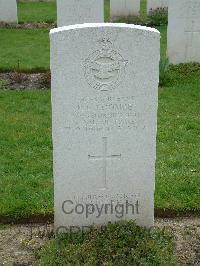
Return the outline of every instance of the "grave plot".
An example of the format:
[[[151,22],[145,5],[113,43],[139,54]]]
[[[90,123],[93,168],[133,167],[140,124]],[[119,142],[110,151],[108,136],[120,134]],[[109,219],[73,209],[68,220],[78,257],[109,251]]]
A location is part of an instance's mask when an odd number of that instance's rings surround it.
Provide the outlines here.
[[[153,195],[154,172],[152,175],[155,140],[150,146],[150,138],[145,138],[156,123],[147,124],[155,106],[151,97],[122,98],[121,93],[127,96],[142,92],[141,88],[148,90],[147,79],[155,81],[150,74],[142,75],[149,70],[149,64],[140,58],[148,59],[154,46],[146,50],[141,47],[142,33],[130,43],[125,37],[120,43],[120,30],[115,41],[104,38],[95,45],[96,36],[85,38],[87,49],[83,50],[78,41],[73,43],[68,57],[64,56],[65,62],[73,66],[79,61],[83,62],[78,68],[74,67],[70,73],[71,79],[66,77],[71,68],[67,65],[65,75],[60,75],[64,81],[59,88],[61,93],[65,88],[69,93],[53,99],[57,102],[62,103],[63,111],[68,110],[67,114],[59,116],[54,121],[65,128],[59,132],[63,138],[58,138],[63,145],[54,160],[62,165],[65,171],[63,175],[69,177],[68,169],[87,177],[87,181],[82,179],[79,184],[66,189],[66,180],[59,184],[64,193],[58,193],[58,208],[67,217],[72,210],[73,224],[83,224],[84,221],[104,223],[107,218],[113,221],[135,218],[138,224],[153,225]],[[53,150],[51,135],[52,131],[49,46],[49,32],[56,20],[56,8],[55,1],[26,3],[19,1],[18,6],[18,15],[20,24],[0,23],[0,130],[1,134],[0,143],[0,224],[0,242],[4,243],[0,251],[0,262],[19,263],[35,262],[33,254],[42,243],[47,243],[40,254],[40,262],[47,265],[56,264],[55,257],[61,260],[65,257],[58,256],[56,242],[52,239],[53,231],[39,231],[33,236],[28,224],[21,235],[18,231],[20,227],[16,223],[43,222],[53,222],[54,214]],[[104,263],[110,260],[104,260],[105,255],[113,259],[113,255],[119,254],[120,260],[128,265],[127,258],[133,259],[132,247],[137,246],[138,261],[143,263],[151,261],[170,264],[175,261],[172,253],[176,252],[179,264],[199,265],[199,190],[200,184],[199,151],[200,141],[199,137],[200,67],[198,63],[175,65],[168,65],[166,53],[167,49],[167,31],[166,18],[160,20],[157,15],[151,18],[146,15],[146,1],[141,1],[141,16],[120,17],[119,21],[148,25],[155,28],[161,32],[161,50],[160,77],[158,95],[158,119],[157,128],[154,209],[157,229],[149,234],[147,230],[140,230],[132,223],[103,228],[113,233],[109,234],[94,231],[93,237],[76,240],[80,232],[69,234],[77,242],[69,244],[68,248],[81,252],[90,245],[90,252],[82,253],[82,258]],[[198,19],[195,14],[198,9],[198,2],[195,8],[190,8],[184,19],[184,33],[187,38],[187,56],[188,62],[197,60],[195,47],[198,42]],[[176,235],[175,248],[171,239],[158,229],[163,227],[172,228],[171,233]],[[143,195],[135,192],[137,188],[147,189],[150,196],[146,205]],[[109,22],[109,2],[105,1],[105,18]],[[105,242],[107,247],[100,258],[93,257],[94,253],[105,248]],[[64,196],[74,194],[77,201],[72,202]],[[138,240],[127,234],[133,231],[139,234]],[[74,88],[73,84],[79,84],[75,98],[72,92]],[[92,97],[93,94],[111,96],[99,98]],[[146,181],[147,168],[152,177]],[[77,136],[81,131],[78,145],[74,140]],[[82,192],[95,191],[87,197]],[[183,41],[178,52],[182,52],[185,42]],[[88,91],[88,95],[83,100],[80,96]],[[59,198],[65,198],[64,204],[59,204]],[[133,53],[133,45],[138,48],[138,53]],[[137,180],[137,172],[145,179]],[[66,244],[67,238],[61,240],[60,244]],[[144,242],[148,251],[144,255]],[[128,255],[123,259],[124,248]],[[148,126],[140,132],[141,125]],[[127,81],[126,77],[127,73],[132,73]],[[165,217],[159,223],[157,217]],[[152,155],[148,161],[147,156],[151,151]],[[185,221],[182,216],[191,216]],[[14,223],[12,228],[5,223]],[[148,213],[146,221],[142,215]],[[115,249],[113,243],[122,248]],[[68,178],[72,184],[77,181]],[[73,99],[74,107],[70,100],[69,96]],[[73,251],[70,258],[75,259]],[[134,193],[130,194],[131,185]],[[179,36],[175,31],[174,38]],[[77,70],[77,78],[73,78]],[[100,36],[106,33],[102,30]],[[138,65],[138,59],[143,66]],[[70,151],[66,155],[66,148]]]

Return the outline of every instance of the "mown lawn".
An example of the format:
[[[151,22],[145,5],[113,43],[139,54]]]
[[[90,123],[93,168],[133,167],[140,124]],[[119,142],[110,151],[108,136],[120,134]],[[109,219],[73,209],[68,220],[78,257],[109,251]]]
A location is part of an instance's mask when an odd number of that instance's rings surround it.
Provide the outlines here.
[[[0,215],[18,216],[25,216],[36,213],[47,213],[52,212],[53,200],[52,196],[53,192],[52,169],[51,121],[50,108],[50,91],[29,91],[11,92],[0,92],[0,130],[1,134],[0,145],[0,177]]]
[[[0,29],[0,71],[13,70],[19,66],[21,70],[29,71],[48,70],[50,62],[49,55],[49,30],[45,29]],[[161,41],[161,56],[165,58],[166,44],[166,26],[161,26],[157,28],[161,33],[162,36]]]
[[[18,3],[18,13],[19,23],[36,22],[45,22],[52,23],[56,22],[56,15],[57,17],[56,10],[56,2],[54,1],[50,1],[52,2],[24,2]]]
[[[0,215],[14,217],[25,217],[35,214],[46,214],[53,213],[53,190],[52,165],[51,122],[50,91],[30,90],[32,91],[0,91],[0,130],[1,134],[0,145],[0,169],[1,173],[0,186],[0,193],[1,197],[0,206]],[[200,158],[199,154],[200,140],[200,125],[199,121],[200,113],[200,67],[194,65],[188,72],[188,67],[174,68],[168,72],[169,79],[166,87],[160,88],[159,97],[158,128],[156,182],[155,207],[163,209],[170,209],[176,212],[194,211],[200,210],[200,196],[199,192],[200,182]]]
[[[49,69],[49,37],[48,35],[50,30],[44,29],[37,30],[33,29],[0,29],[0,71],[13,70],[18,69],[18,65],[21,70],[37,71],[40,70],[45,70]]]

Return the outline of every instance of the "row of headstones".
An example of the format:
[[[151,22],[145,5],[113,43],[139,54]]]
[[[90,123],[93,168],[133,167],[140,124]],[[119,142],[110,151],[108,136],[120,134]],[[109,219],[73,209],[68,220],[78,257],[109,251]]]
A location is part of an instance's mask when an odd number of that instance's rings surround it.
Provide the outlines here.
[[[131,15],[135,16],[139,15],[140,11],[140,0],[110,0],[110,16],[113,20],[116,17],[123,16],[127,16]],[[9,22],[17,22],[18,18],[17,17],[17,1],[15,0],[0,0],[0,21]],[[69,11],[73,11],[71,12],[67,12],[72,15],[73,15],[74,11],[77,12],[76,10],[72,10],[69,9],[74,9],[70,5],[76,6],[81,5],[81,1],[74,0],[69,2],[65,0],[57,0],[58,7],[58,15],[63,13],[64,12],[59,12],[59,10],[63,10],[63,6],[65,11],[66,7],[68,7]],[[147,11],[153,10],[160,7],[167,7],[168,5],[168,0],[148,0],[147,3]],[[90,9],[94,15],[95,13],[95,9],[93,13],[93,10],[92,5],[99,6],[95,3],[97,0],[94,1],[88,1],[88,3],[84,3],[84,7],[89,5],[89,11]],[[63,18],[58,16],[58,18],[61,22],[60,24],[58,20],[58,25],[62,24]],[[102,11],[102,4],[99,10],[100,11]],[[81,17],[83,17],[84,13],[81,13]],[[98,1],[103,4],[103,1]],[[66,18],[66,13],[64,18],[65,20]],[[102,15],[103,17],[103,12]]]
[[[140,11],[140,0],[110,0],[110,12],[111,18],[117,17],[120,16],[139,15]],[[18,18],[17,17],[17,1],[15,0],[0,0],[0,21],[9,22],[17,22]],[[147,11],[161,7],[167,7],[168,3],[168,0],[148,0],[147,3]],[[58,6],[66,8],[66,6],[69,6],[69,9],[71,4],[73,4],[73,6],[81,5],[81,1],[73,0],[75,1],[70,1],[71,3],[65,0],[57,0]],[[92,9],[92,5],[95,5],[95,1],[88,1],[87,6],[91,11]],[[81,14],[82,17],[85,14]],[[85,4],[84,2],[84,6],[86,6]]]
[[[152,10],[161,7],[168,6],[168,22],[167,55],[169,59],[169,63],[175,64],[193,62],[200,62],[200,48],[199,50],[200,42],[200,0],[148,0],[148,10]],[[104,22],[104,0],[88,0],[80,1],[75,5],[73,1],[57,0],[58,16],[58,26],[63,26],[81,23],[100,22]],[[111,14],[113,17],[118,16],[136,15],[139,11],[140,4],[140,0],[110,0]]]
[[[165,6],[167,1],[169,1],[168,45],[167,46],[169,62],[174,64],[192,62],[200,62],[200,51],[199,47],[200,41],[200,0],[170,0],[164,1],[158,0],[148,0],[148,9],[154,9],[160,6]],[[64,26],[73,24],[94,22],[92,23],[100,22],[104,22],[104,9],[103,0],[86,0],[82,1],[72,0],[68,1],[64,0],[57,0],[58,18],[58,26]],[[136,6],[139,7],[139,0],[111,0],[111,9],[114,15],[130,15],[131,11],[137,10]],[[0,0],[0,20],[11,21],[17,20],[17,11],[16,0]]]
[[[140,14],[141,0],[110,0],[110,14],[111,20],[113,20],[118,17],[123,16],[139,16]],[[168,7],[168,0],[147,0],[147,12],[149,15],[150,11],[155,10],[158,8],[163,8]]]
[[[119,16],[139,15],[140,11],[140,0],[110,0],[110,8],[111,18]],[[71,1],[61,0],[57,0],[58,8],[58,17],[61,21],[61,23],[58,22],[58,25],[62,23],[63,18],[59,18],[59,15],[63,13],[62,11],[68,9],[67,17],[65,11],[65,20],[71,13],[71,16],[77,12],[76,7],[79,6],[84,5],[84,8],[78,8],[82,11],[86,10],[85,9],[85,5],[93,14],[93,6],[97,6],[97,0],[85,1],[87,2],[77,0]],[[18,22],[17,11],[17,0],[0,0],[0,21],[9,22]],[[168,4],[168,0],[147,0],[147,8],[148,12],[153,9],[161,7],[167,7]],[[98,0],[101,5],[96,13],[102,14],[102,8],[103,0]],[[81,17],[84,17],[84,13],[80,13]],[[103,20],[103,15],[101,15],[101,16]]]

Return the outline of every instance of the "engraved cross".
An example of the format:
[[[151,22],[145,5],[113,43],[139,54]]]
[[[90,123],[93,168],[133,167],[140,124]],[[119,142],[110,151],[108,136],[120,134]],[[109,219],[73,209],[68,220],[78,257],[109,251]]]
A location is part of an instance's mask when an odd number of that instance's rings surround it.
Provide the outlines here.
[[[104,137],[102,138],[103,142],[103,155],[97,156],[88,155],[88,159],[91,160],[96,160],[96,161],[98,160],[103,161],[103,167],[102,165],[103,173],[103,184],[102,189],[106,189],[107,187],[107,160],[120,159],[121,159],[121,154],[115,155],[107,155],[107,137]]]

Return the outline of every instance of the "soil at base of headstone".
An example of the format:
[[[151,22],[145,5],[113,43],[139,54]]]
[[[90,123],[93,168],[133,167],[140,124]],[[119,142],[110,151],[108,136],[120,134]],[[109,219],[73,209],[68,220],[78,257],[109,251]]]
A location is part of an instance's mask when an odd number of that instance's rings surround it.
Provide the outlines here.
[[[50,72],[40,73],[26,73],[15,71],[12,72],[0,73],[0,90],[21,90],[40,89],[49,89],[51,85],[51,76]]]
[[[53,224],[26,224],[24,225],[6,225],[0,227],[0,265],[13,266],[11,265],[17,266],[36,265],[34,254],[37,250],[43,246],[52,236],[53,232]],[[157,218],[155,222],[155,226],[161,228],[165,228],[171,232],[175,237],[174,239],[175,243],[175,256],[177,256],[180,265],[200,265],[200,217],[191,217],[189,218],[181,218],[165,219]]]
[[[16,24],[18,23],[12,23],[0,22],[0,28],[13,29],[51,29],[56,28],[56,23],[37,22],[22,23]]]

